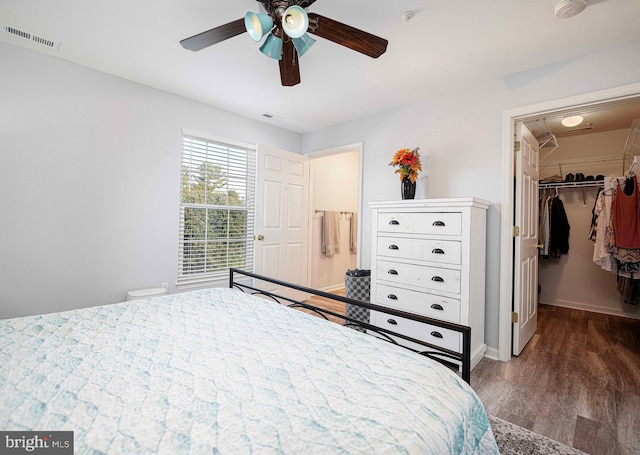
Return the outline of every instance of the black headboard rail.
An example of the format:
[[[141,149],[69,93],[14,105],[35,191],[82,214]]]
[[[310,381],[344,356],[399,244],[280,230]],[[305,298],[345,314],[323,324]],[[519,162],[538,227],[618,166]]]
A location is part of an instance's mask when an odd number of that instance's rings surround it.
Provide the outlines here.
[[[460,362],[461,374],[463,380],[470,384],[471,360],[470,356],[471,344],[471,331],[470,327],[378,305],[361,301],[264,276],[231,267],[229,278],[229,287],[256,295],[263,295],[281,304],[296,308],[304,308],[328,319],[326,314],[345,321],[345,325],[361,327],[390,342],[433,359],[446,365],[452,366],[451,360]],[[247,278],[264,281],[312,295],[376,311],[430,325],[455,331],[462,335],[462,349],[458,351],[448,349],[383,328],[375,326],[369,323],[363,322],[325,308],[318,307],[305,302],[264,290],[247,283]],[[414,349],[400,344],[391,337],[400,338],[422,346],[420,349]]]

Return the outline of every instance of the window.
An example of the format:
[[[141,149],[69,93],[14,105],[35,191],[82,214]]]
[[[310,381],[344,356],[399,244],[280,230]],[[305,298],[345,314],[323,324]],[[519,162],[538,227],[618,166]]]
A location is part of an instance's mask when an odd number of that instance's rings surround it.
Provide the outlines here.
[[[178,285],[196,284],[226,278],[230,266],[253,272],[254,197],[255,191],[255,146],[210,138],[183,132],[182,141],[181,185]]]

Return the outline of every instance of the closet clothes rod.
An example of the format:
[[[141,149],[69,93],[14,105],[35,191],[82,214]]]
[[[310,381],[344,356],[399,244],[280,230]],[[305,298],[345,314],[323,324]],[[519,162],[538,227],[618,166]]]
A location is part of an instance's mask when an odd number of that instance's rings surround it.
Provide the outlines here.
[[[561,182],[539,183],[539,190],[550,189],[556,189],[556,195],[558,189],[567,188],[582,188],[583,201],[583,205],[586,205],[586,195],[585,188],[590,187],[604,187],[604,181],[583,181],[581,182]]]
[[[592,181],[570,182],[551,182],[545,183],[539,182],[539,189],[556,188],[576,188],[596,187],[603,186],[605,182],[601,181]]]

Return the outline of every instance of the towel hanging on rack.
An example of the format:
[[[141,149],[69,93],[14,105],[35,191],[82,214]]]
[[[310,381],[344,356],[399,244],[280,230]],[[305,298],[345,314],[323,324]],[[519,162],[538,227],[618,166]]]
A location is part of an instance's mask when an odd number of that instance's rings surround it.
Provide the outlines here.
[[[340,231],[339,227],[340,216],[340,212],[330,211],[325,211],[324,213],[322,225],[321,246],[321,250],[326,256],[330,257],[340,253]]]
[[[357,213],[353,213],[350,220],[350,250],[354,253],[358,252],[357,251]]]

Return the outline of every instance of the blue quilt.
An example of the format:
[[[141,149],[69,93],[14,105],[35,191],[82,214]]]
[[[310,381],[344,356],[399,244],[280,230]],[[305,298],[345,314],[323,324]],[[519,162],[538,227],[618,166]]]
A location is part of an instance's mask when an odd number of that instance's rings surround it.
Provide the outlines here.
[[[360,454],[453,454],[498,453],[485,410],[473,390],[460,378],[436,362],[354,330],[230,289],[208,289],[130,302],[0,321],[0,430],[74,430],[75,454]]]

